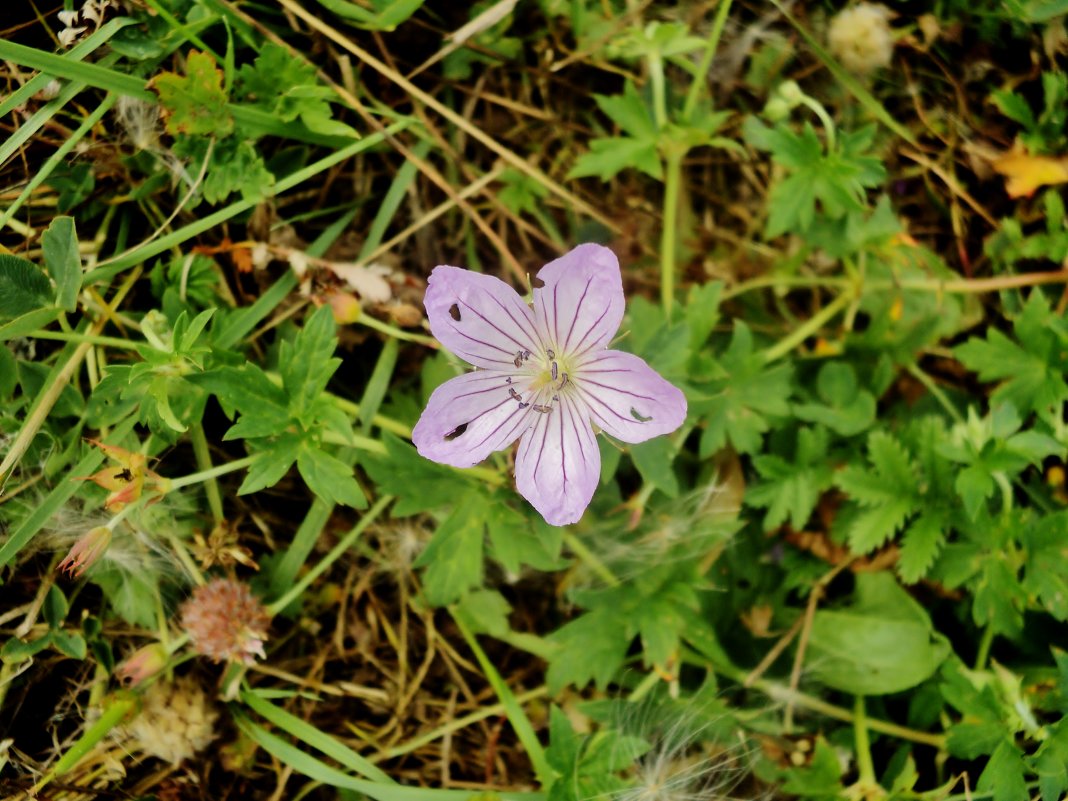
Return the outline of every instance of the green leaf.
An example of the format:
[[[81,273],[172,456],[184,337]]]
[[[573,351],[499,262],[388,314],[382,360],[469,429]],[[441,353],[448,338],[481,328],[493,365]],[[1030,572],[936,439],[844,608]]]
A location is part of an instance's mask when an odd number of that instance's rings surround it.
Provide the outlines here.
[[[416,567],[425,567],[423,578],[424,593],[429,604],[436,606],[444,605],[457,601],[467,590],[481,585],[483,568],[483,543],[485,520],[484,501],[477,496],[471,494],[459,499],[454,510],[438,527],[433,537],[415,563]]]
[[[340,460],[305,442],[299,452],[297,463],[299,472],[316,495],[329,502],[343,504],[359,509],[367,508],[367,499],[354,477],[352,468]]]
[[[52,632],[52,644],[54,648],[67,657],[78,660],[85,660],[87,653],[87,644],[84,638],[81,634],[58,630]]]
[[[797,434],[796,454],[789,459],[773,454],[763,454],[753,457],[753,465],[763,480],[746,487],[745,502],[749,505],[768,509],[763,522],[764,529],[768,532],[779,527],[789,518],[791,526],[798,531],[804,528],[820,497],[833,483],[832,469],[826,458],[827,436],[825,429],[800,428]]]
[[[1013,327],[1017,343],[992,327],[984,340],[974,337],[955,349],[955,354],[966,367],[978,373],[980,379],[986,381],[1002,381],[991,397],[995,402],[1008,401],[1022,414],[1034,411],[1046,412],[1052,407],[1058,407],[1068,399],[1068,383],[1064,380],[1068,372],[1068,325],[1062,317],[1053,313],[1043,292],[1032,292],[1022,313],[1014,320]]]
[[[292,416],[300,418],[325,389],[330,379],[341,362],[333,356],[337,343],[335,322],[329,305],[324,305],[308,318],[295,338],[281,342],[279,350],[279,368],[285,389],[289,397],[289,409]]]
[[[903,534],[897,570],[901,579],[907,583],[915,583],[925,576],[937,557],[945,540],[945,522],[941,515],[936,512],[924,512],[908,526]]]
[[[656,142],[657,127],[651,111],[637,90],[632,81],[628,80],[624,82],[623,94],[611,96],[594,94],[593,98],[600,109],[626,134],[632,138]]]
[[[850,606],[840,609],[821,609],[814,614],[807,654],[808,667],[816,679],[832,688],[859,695],[879,695],[897,692],[913,687],[930,677],[950,652],[949,643],[935,631],[925,610],[902,589],[891,573],[858,573],[854,602]]]
[[[1034,114],[1029,104],[1022,96],[1007,90],[996,90],[991,93],[991,98],[1002,114],[1020,124],[1026,129],[1033,129],[1036,124]]]
[[[240,368],[226,367],[186,376],[188,381],[216,395],[224,410],[239,410],[243,417],[223,435],[225,440],[270,436],[284,431],[290,424],[291,420],[288,409],[288,396],[276,386],[258,366],[249,363]]]
[[[662,164],[656,142],[625,137],[610,137],[591,140],[589,152],[580,155],[567,175],[568,179],[592,176],[600,177],[602,181],[608,181],[620,172],[629,168],[637,169],[657,180],[662,180],[663,174]]]
[[[478,589],[464,595],[456,606],[456,612],[465,618],[475,634],[485,634],[500,639],[507,637],[511,630],[508,618],[513,608],[498,591],[486,589]]]
[[[14,637],[6,641],[0,652],[0,660],[5,664],[18,664],[32,657],[52,644],[54,632],[50,631],[43,636],[34,640],[24,641]]]
[[[82,265],[73,217],[56,217],[44,232],[41,239],[44,263],[56,286],[56,305],[65,310],[72,312],[77,308],[77,299],[82,283]]]
[[[1010,740],[1003,740],[997,747],[979,778],[976,792],[992,794],[993,801],[1027,801],[1030,796],[1025,779],[1026,765],[1018,748]]]
[[[886,432],[874,431],[868,437],[868,458],[872,465],[871,469],[851,465],[840,471],[836,477],[836,484],[860,505],[868,508],[856,516],[849,529],[848,536],[851,550],[858,554],[866,553],[880,546],[894,535],[920,503],[916,470],[908,452],[898,440]]]
[[[61,626],[67,615],[69,608],[68,602],[61,589],[54,584],[49,590],[46,596],[42,611],[45,619],[53,630]]]
[[[156,611],[158,607],[160,577],[155,567],[149,564],[140,564],[136,570],[127,570],[121,567],[113,560],[102,560],[88,574],[89,580],[101,588],[112,610],[130,624],[141,627],[150,628],[156,624]]]
[[[165,127],[172,136],[186,135],[214,135],[221,138],[230,135],[234,129],[234,119],[227,106],[228,99],[223,87],[223,72],[216,68],[215,59],[209,54],[191,49],[187,57],[185,75],[169,72],[162,72],[152,79],[149,85],[159,96],[164,112]]]
[[[789,399],[791,392],[792,366],[788,363],[768,365],[761,354],[754,351],[752,335],[748,327],[740,320],[735,320],[733,335],[729,346],[719,361],[723,376],[692,396],[691,409],[708,423],[701,437],[699,451],[701,457],[706,458],[729,442],[740,453],[753,453],[759,449],[763,433],[769,429],[772,418],[784,417],[790,413]]]
[[[238,490],[239,495],[249,494],[274,485],[285,475],[301,453],[302,438],[294,434],[284,434],[269,443],[266,450],[261,451],[249,468],[246,477]]]
[[[17,318],[52,304],[52,289],[47,277],[30,261],[8,254],[0,253],[0,320]]]
[[[550,662],[546,679],[551,694],[558,694],[565,686],[573,686],[580,690],[592,680],[599,690],[604,690],[622,666],[632,637],[627,634],[625,627],[612,610],[597,608],[564,625],[551,634],[548,639],[560,647]]]
[[[659,437],[630,447],[629,452],[636,468],[644,481],[650,483],[669,497],[674,498],[679,494],[679,483],[673,467],[677,449],[668,437]]]
[[[366,454],[361,457],[361,464],[380,492],[395,495],[397,499],[392,510],[394,516],[403,517],[455,503],[457,498],[463,496],[472,485],[459,471],[434,463],[420,456],[412,446],[389,432],[383,432],[382,441],[386,449],[386,455]]]

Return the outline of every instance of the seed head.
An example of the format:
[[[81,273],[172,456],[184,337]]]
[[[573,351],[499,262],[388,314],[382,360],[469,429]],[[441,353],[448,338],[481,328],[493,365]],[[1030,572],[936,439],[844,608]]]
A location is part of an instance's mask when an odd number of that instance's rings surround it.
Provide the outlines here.
[[[264,606],[252,593],[247,584],[231,579],[219,578],[195,589],[192,595],[181,607],[181,626],[189,635],[196,650],[217,662],[225,660],[251,664],[256,657],[265,658],[263,647],[270,618]]]
[[[891,10],[882,4],[861,2],[842,11],[832,19],[828,32],[828,44],[831,51],[848,70],[866,74],[889,65],[892,58],[894,42],[893,32],[889,25]]]
[[[182,677],[172,683],[158,682],[147,689],[143,696],[140,713],[126,726],[126,731],[137,746],[146,753],[175,764],[182,762],[207,746],[215,737],[214,725],[219,714],[201,687],[190,677]]]

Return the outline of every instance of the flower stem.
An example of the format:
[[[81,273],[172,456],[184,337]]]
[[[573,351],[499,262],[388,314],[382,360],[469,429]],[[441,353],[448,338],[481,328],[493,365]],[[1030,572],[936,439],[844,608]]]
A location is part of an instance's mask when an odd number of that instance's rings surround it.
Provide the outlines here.
[[[828,153],[833,152],[836,148],[836,133],[834,124],[830,116],[822,104],[805,94],[800,102],[814,112],[821,122],[826,132],[826,148]]]
[[[668,120],[665,85],[665,80],[662,57],[657,53],[650,54],[647,60],[651,89],[652,89],[654,118],[657,129],[662,131],[665,127]]]
[[[688,91],[682,113],[682,120],[689,121],[692,117],[703,90],[707,83],[707,75],[719,43],[733,0],[720,0],[717,10],[701,60]]]
[[[246,468],[252,464],[259,456],[254,454],[225,464],[196,472],[180,478],[170,480],[169,490],[173,490],[211,480],[217,477]]]
[[[198,421],[190,426],[190,436],[198,468],[205,472],[214,469],[211,460],[209,447],[202,423]],[[222,499],[218,484],[215,477],[211,476],[206,481],[205,489],[209,506],[213,516],[215,524],[220,524],[224,519],[224,513]]]
[[[661,297],[665,316],[670,323],[673,308],[675,284],[677,226],[679,198],[684,150],[671,149],[666,156],[663,215],[661,239]]]
[[[268,613],[273,616],[279,613],[297,598],[324,572],[341,556],[345,553],[394,498],[390,495],[383,495],[363,515],[356,525],[340,539],[321,561],[309,570],[284,594],[267,606]]]

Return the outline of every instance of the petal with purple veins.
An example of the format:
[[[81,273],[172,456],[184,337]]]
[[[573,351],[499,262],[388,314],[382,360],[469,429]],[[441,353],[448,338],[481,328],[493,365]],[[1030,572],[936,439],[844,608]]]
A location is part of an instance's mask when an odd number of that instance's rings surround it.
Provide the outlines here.
[[[539,328],[549,347],[555,347],[560,354],[580,355],[605,348],[617,331],[623,316],[625,303],[618,260],[610,249],[595,244],[583,244],[544,266],[536,276],[533,294],[535,314]]]
[[[412,440],[421,455],[434,461],[458,467],[470,467],[482,461],[492,452],[506,448],[520,436],[533,422],[529,408],[522,409],[509,393],[508,372],[483,370],[465,374],[447,381],[433,392],[412,434]]]
[[[582,409],[567,399],[561,398],[549,413],[536,415],[531,427],[522,438],[517,454],[515,474],[518,490],[535,508],[549,524],[559,526],[578,522],[591,500],[600,478],[600,454],[594,433]]]
[[[685,420],[687,409],[687,402],[682,392],[659,375],[641,358],[625,352],[613,350],[595,354],[585,360],[575,372],[571,390],[584,404],[593,422],[611,436],[629,443],[638,443],[676,430]]]
[[[424,302],[432,333],[452,353],[479,367],[502,369],[512,365],[518,352],[537,350],[538,340],[531,310],[514,290],[498,278],[450,266],[435,267],[430,276]]]

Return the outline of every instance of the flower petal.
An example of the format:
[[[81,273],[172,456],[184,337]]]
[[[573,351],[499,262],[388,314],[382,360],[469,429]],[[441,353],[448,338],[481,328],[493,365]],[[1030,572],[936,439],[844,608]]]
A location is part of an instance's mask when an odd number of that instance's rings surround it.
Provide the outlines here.
[[[514,290],[498,278],[450,266],[436,266],[430,277],[424,301],[432,333],[450,351],[476,366],[490,368],[502,368],[512,365],[519,351],[537,351],[538,340],[533,322],[533,313]]]
[[[412,440],[421,456],[435,461],[457,467],[470,467],[484,460],[490,453],[507,447],[533,423],[530,408],[521,409],[508,392],[507,373],[493,370],[480,370],[453,378],[437,388],[432,394],[412,434]]]
[[[682,392],[659,375],[643,360],[635,355],[619,351],[609,350],[589,356],[572,378],[572,392],[583,401],[592,420],[605,432],[625,442],[638,443],[675,430],[684,422],[687,411],[687,402]]]
[[[549,524],[559,526],[577,522],[590,502],[600,479],[600,454],[594,433],[580,406],[562,396],[549,414],[538,414],[522,439],[517,453],[515,474],[518,490],[535,508]]]
[[[556,349],[558,353],[579,356],[587,352],[605,348],[617,331],[623,316],[625,303],[618,260],[610,249],[595,244],[582,244],[545,266],[538,272],[533,293],[535,317],[548,346]]]

